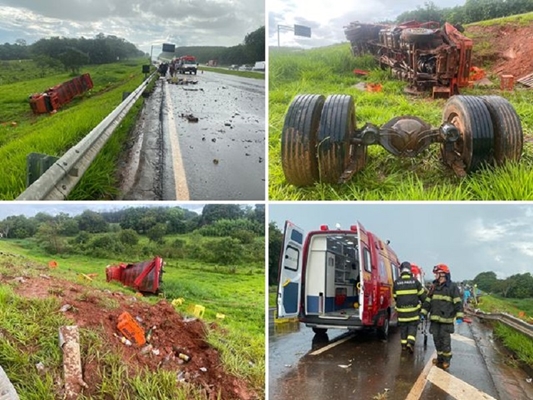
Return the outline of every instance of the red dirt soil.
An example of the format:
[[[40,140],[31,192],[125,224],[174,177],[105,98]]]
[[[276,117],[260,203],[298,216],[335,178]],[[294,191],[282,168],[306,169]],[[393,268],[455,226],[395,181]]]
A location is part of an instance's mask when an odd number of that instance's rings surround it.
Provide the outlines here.
[[[167,301],[163,300],[154,305],[149,304],[130,294],[97,290],[65,280],[57,279],[53,277],[47,278],[41,276],[37,278],[27,278],[14,289],[19,295],[29,298],[43,298],[49,296],[56,296],[62,304],[73,306],[64,313],[82,328],[102,328],[110,344],[121,351],[124,362],[132,372],[144,369],[154,371],[160,368],[167,370],[176,371],[177,380],[191,383],[203,389],[207,399],[217,399],[219,394],[222,400],[236,399],[253,400],[260,397],[247,386],[246,382],[225,372],[221,363],[218,351],[210,346],[206,340],[206,328],[203,321],[196,319],[183,319]],[[146,331],[151,327],[155,326],[150,343],[159,355],[149,350],[146,355],[141,354],[141,347],[127,346],[112,334],[120,334],[116,328],[118,317],[123,311],[127,311],[134,317],[140,317],[140,324]],[[94,361],[85,362],[82,358],[83,379],[90,388],[82,390],[85,395],[91,396],[94,389],[101,381],[97,373],[98,367]],[[110,310],[106,309],[101,305],[107,301],[120,307]],[[190,360],[186,362],[177,357],[180,352],[190,356]],[[220,329],[215,323],[210,328]]]
[[[480,67],[486,59],[493,62],[489,72],[495,75],[510,74],[517,79],[533,73],[533,23],[527,26],[523,26],[513,23],[506,25],[482,26],[470,26],[466,29],[465,34],[473,39],[474,43],[473,60],[473,64]],[[487,48],[491,50],[479,51],[476,55],[476,42],[480,41],[484,43],[483,48]]]

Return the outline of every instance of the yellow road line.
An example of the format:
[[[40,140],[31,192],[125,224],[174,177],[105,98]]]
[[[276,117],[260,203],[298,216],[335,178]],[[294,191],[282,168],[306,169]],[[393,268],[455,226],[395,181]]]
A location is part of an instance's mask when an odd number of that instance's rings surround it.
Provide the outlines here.
[[[166,102],[168,106],[168,130],[170,145],[172,150],[173,168],[175,183],[176,200],[189,200],[189,191],[184,167],[175,123],[174,116],[174,108],[172,105],[172,101],[167,86],[165,91],[166,97]],[[165,81],[164,83],[165,87],[167,84]]]

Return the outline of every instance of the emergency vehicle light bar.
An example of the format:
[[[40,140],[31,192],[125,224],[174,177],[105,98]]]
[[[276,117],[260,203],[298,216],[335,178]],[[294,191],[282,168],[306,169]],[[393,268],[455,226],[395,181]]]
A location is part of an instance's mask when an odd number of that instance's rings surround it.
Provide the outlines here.
[[[321,231],[328,231],[329,229],[328,225],[321,225],[320,228]]]

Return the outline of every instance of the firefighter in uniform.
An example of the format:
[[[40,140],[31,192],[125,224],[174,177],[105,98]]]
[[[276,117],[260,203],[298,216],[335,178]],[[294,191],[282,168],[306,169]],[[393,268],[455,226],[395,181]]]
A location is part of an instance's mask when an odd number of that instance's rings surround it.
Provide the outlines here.
[[[393,289],[393,296],[396,302],[396,310],[398,313],[398,324],[400,329],[402,350],[408,349],[412,354],[414,349],[418,324],[420,319],[421,305],[424,301],[426,297],[425,291],[421,283],[412,275],[411,266],[409,262],[403,262],[400,267],[400,277],[394,282]]]
[[[423,304],[421,314],[426,317],[429,313],[431,323],[430,332],[433,336],[435,347],[437,351],[437,358],[432,360],[434,364],[446,370],[450,365],[450,361],[452,357],[451,344],[451,335],[454,331],[454,322],[456,319],[458,324],[462,323],[463,313],[463,305],[459,290],[456,284],[451,281],[449,268],[443,264],[438,264],[433,270],[436,278],[430,288],[427,298]]]

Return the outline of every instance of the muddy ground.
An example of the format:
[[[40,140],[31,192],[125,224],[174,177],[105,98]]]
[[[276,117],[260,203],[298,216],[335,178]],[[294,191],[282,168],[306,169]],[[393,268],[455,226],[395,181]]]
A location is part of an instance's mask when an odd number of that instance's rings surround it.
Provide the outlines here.
[[[488,72],[495,75],[510,74],[517,79],[533,73],[533,42],[531,39],[533,36],[533,24],[525,26],[513,23],[514,24],[487,26],[471,26],[466,29],[465,34],[474,40],[473,65],[480,67],[487,63],[491,64]]]
[[[16,277],[0,276],[0,282],[13,284],[16,278],[15,293],[28,298],[44,298],[51,295],[58,299],[65,315],[81,328],[102,329],[109,344],[121,353],[124,362],[132,373],[146,369],[153,371],[160,369],[175,371],[177,384],[187,382],[201,388],[208,399],[237,399],[252,400],[260,397],[254,390],[249,388],[246,382],[225,372],[220,359],[219,352],[206,341],[206,324],[199,318],[184,318],[164,299],[153,305],[141,300],[139,295],[120,291],[98,290],[69,281],[52,277],[46,275],[46,267],[42,267],[44,273],[37,277]],[[129,312],[146,331],[151,327],[155,327],[150,343],[151,349],[144,354],[137,345],[126,346],[113,333],[120,334],[117,328],[118,316],[125,311]],[[82,392],[90,397],[100,381],[97,362],[93,360],[82,360],[83,379],[89,387]],[[191,360],[185,361],[177,357],[179,353],[189,355]],[[222,329],[215,324],[211,324],[210,329]],[[102,304],[110,304],[109,310]]]

